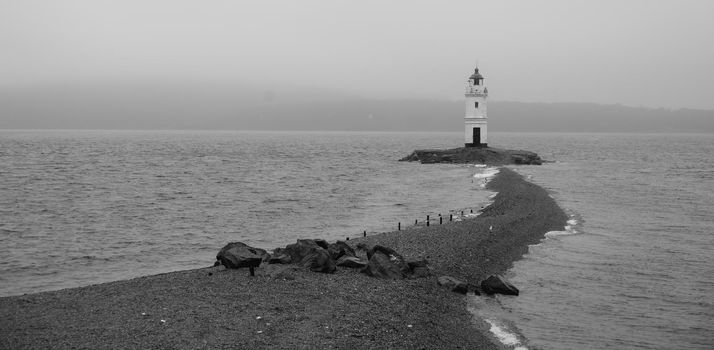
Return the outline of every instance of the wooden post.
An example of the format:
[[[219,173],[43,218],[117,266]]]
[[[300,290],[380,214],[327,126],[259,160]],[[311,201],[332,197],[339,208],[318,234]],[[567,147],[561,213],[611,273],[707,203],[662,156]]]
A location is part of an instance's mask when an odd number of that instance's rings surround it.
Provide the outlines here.
[[[430,224],[429,219],[429,215],[427,215],[426,222],[426,226],[429,226]]]
[[[443,220],[442,216],[439,216],[439,224],[441,225],[442,224],[442,220]]]
[[[401,222],[398,222],[398,231],[402,230],[401,229]]]
[[[450,221],[453,221],[453,214],[450,214]]]
[[[415,221],[415,225],[419,224],[418,223],[418,219],[416,220]]]
[[[364,230],[363,235],[363,237],[366,237],[366,230]]]

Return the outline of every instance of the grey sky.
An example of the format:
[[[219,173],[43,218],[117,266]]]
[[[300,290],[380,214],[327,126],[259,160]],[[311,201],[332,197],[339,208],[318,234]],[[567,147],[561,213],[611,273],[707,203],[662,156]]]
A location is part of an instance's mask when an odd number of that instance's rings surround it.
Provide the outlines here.
[[[316,87],[373,97],[411,97],[445,99],[461,99],[465,80],[478,60],[493,99],[538,102],[577,102],[620,103],[635,106],[714,109],[714,1],[635,1],[613,0],[587,1],[328,1],[114,0],[0,0],[0,86],[11,88],[51,84],[122,81],[238,82],[265,86]]]

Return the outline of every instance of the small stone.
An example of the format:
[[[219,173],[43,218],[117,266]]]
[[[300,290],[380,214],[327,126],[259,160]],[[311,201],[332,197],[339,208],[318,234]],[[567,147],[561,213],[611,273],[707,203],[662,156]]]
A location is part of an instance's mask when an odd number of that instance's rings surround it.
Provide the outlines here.
[[[440,276],[437,280],[438,285],[445,287],[454,292],[464,294],[468,293],[468,285],[462,281],[450,276]]]

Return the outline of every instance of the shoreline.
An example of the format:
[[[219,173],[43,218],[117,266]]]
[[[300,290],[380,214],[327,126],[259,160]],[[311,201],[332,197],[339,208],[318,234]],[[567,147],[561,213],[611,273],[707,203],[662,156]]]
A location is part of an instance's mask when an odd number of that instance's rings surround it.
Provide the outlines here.
[[[434,270],[434,276],[422,279],[390,281],[371,278],[356,271],[342,268],[330,275],[309,272],[280,265],[261,265],[252,279],[245,270],[226,270],[216,267],[174,272],[77,288],[0,298],[0,330],[5,336],[0,341],[0,348],[343,348],[463,348],[496,349],[500,346],[484,327],[478,328],[467,308],[465,297],[438,287],[434,280],[440,275],[450,275],[474,284],[491,274],[504,272],[528,250],[528,245],[539,242],[547,231],[560,230],[566,225],[567,217],[545,190],[527,181],[513,170],[502,168],[499,174],[489,181],[487,188],[499,193],[477,218],[426,227],[412,227],[348,241],[353,246],[359,243],[380,244],[390,247],[408,258],[426,258]]]

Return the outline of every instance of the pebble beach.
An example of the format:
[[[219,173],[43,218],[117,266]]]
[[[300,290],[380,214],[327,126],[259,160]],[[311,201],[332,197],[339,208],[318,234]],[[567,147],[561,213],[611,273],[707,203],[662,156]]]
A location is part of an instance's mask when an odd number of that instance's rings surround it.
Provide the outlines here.
[[[407,227],[400,231],[388,232],[348,241],[353,246],[378,244],[392,248],[409,259],[427,259],[433,270],[432,276],[418,279],[386,280],[371,278],[352,269],[340,268],[333,274],[315,273],[288,265],[261,265],[252,278],[246,270],[227,270],[222,267],[210,267],[169,273],[63,290],[0,298],[0,349],[56,348],[129,349],[142,348],[165,349],[239,349],[243,348],[276,349],[498,349],[502,347],[488,331],[488,325],[468,312],[465,297],[442,288],[435,283],[438,276],[449,275],[476,285],[489,275],[503,273],[549,231],[560,230],[566,225],[567,217],[545,190],[507,168],[502,169],[488,184],[487,188],[498,193],[478,217],[457,222]]]

